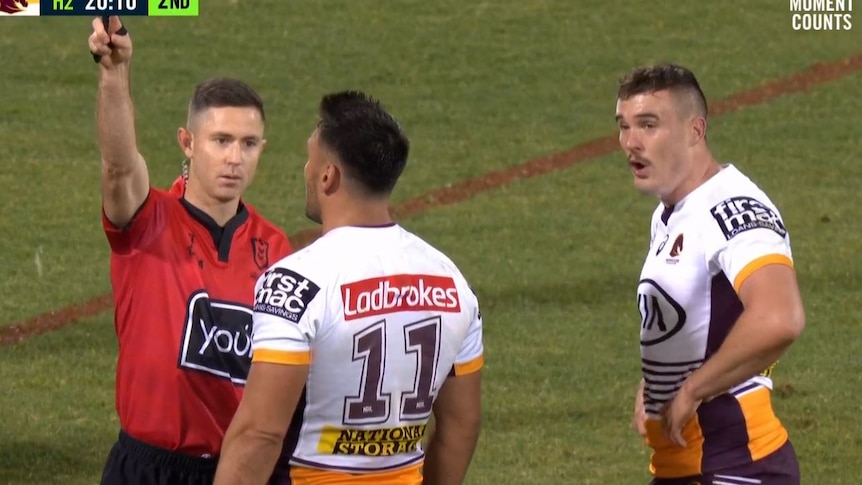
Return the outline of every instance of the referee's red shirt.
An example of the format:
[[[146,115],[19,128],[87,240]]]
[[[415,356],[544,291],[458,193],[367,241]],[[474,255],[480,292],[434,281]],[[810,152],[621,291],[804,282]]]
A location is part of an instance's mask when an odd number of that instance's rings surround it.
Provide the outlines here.
[[[250,364],[251,310],[256,279],[270,265],[291,252],[287,237],[274,225],[264,219],[250,206],[242,204],[236,216],[221,228],[208,216],[181,198],[181,191],[167,191],[151,188],[146,201],[127,228],[117,229],[102,215],[104,229],[111,247],[111,279],[115,304],[115,325],[119,346],[116,380],[116,406],[121,426],[130,435],[149,444],[195,456],[214,456],[219,453],[224,434],[239,403]]]

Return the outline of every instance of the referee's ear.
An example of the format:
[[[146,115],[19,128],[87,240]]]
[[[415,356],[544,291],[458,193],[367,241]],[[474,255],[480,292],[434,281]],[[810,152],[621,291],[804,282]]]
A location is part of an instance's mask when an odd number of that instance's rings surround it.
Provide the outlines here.
[[[191,132],[188,128],[180,127],[177,131],[177,140],[180,147],[184,154],[187,159],[191,159],[193,156],[193,137]]]

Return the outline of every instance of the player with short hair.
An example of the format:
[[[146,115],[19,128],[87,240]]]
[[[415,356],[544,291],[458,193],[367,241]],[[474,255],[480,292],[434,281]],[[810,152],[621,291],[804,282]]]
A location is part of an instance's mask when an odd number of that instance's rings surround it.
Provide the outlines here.
[[[620,80],[616,110],[620,144],[627,157],[637,190],[661,199],[651,220],[651,240],[636,292],[641,318],[642,383],[636,401],[633,425],[653,449],[650,465],[654,485],[729,484],[795,485],[800,481],[798,462],[786,430],[773,411],[771,367],[804,330],[804,311],[796,280],[788,232],[775,205],[760,188],[733,165],[718,163],[707,145],[707,102],[694,73],[680,66],[665,64],[636,68]]]
[[[323,96],[320,106],[320,121],[307,142],[308,158],[305,168],[307,217],[322,225],[322,236],[315,243],[275,263],[257,282],[254,310],[253,361],[246,392],[226,436],[216,480],[217,485],[263,484],[281,456],[274,483],[301,485],[344,483],[455,485],[462,483],[475,448],[480,428],[480,370],[483,364],[482,319],[476,297],[456,265],[445,255],[392,221],[389,210],[390,195],[408,159],[409,143],[399,124],[378,102],[362,93],[349,91]],[[421,442],[433,412],[436,428],[424,453]]]
[[[102,221],[111,250],[111,280],[115,303],[115,325],[119,346],[116,381],[116,406],[121,429],[118,441],[111,449],[101,480],[102,485],[211,485],[224,434],[238,405],[251,361],[251,326],[254,282],[270,264],[291,252],[286,236],[241,199],[252,180],[265,143],[263,103],[257,93],[243,82],[231,79],[212,79],[197,85],[191,99],[187,126],[178,130],[178,142],[187,159],[187,174],[166,191],[151,187],[146,163],[138,151],[130,86],[131,38],[122,30],[118,17],[110,17],[109,36],[100,19],[94,19],[89,44],[92,54],[100,56],[97,131],[102,159]]]

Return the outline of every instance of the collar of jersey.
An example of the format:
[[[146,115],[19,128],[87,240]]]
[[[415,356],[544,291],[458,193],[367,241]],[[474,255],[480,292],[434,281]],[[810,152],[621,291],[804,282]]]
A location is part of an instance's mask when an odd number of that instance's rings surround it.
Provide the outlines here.
[[[395,228],[399,227],[397,223],[392,222],[387,224],[370,226],[352,225],[340,226],[329,230],[324,236],[347,234],[354,236],[360,236],[365,234],[372,235],[379,235],[382,233],[386,233]]]
[[[202,210],[196,207],[183,197],[179,199],[183,206],[196,222],[197,222],[207,230],[213,239],[213,242],[218,251],[218,257],[219,261],[227,262],[234,233],[249,217],[249,212],[242,200],[239,203],[236,214],[223,226],[219,226],[216,221]]]
[[[712,186],[732,172],[738,171],[737,170],[734,165],[730,163],[720,164],[721,168],[720,171],[689,193],[673,206],[673,212],[678,212],[688,200],[696,197],[696,194],[701,193],[706,191],[708,187]]]

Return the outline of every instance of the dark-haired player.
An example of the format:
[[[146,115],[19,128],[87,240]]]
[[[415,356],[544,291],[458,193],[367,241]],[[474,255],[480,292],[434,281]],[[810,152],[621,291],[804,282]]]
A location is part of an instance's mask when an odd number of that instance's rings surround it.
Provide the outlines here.
[[[307,216],[322,225],[322,237],[308,247],[276,262],[257,282],[254,310],[254,357],[245,394],[227,434],[216,480],[217,485],[263,484],[281,456],[275,476],[277,483],[303,485],[362,483],[380,485],[460,485],[473,455],[480,428],[480,376],[483,363],[482,320],[477,299],[454,263],[442,253],[392,221],[389,211],[390,195],[407,161],[409,144],[398,123],[378,102],[359,92],[343,92],[325,96],[320,104],[320,121],[308,141],[308,160],[305,167]],[[425,453],[421,441],[433,412],[436,427]]]

